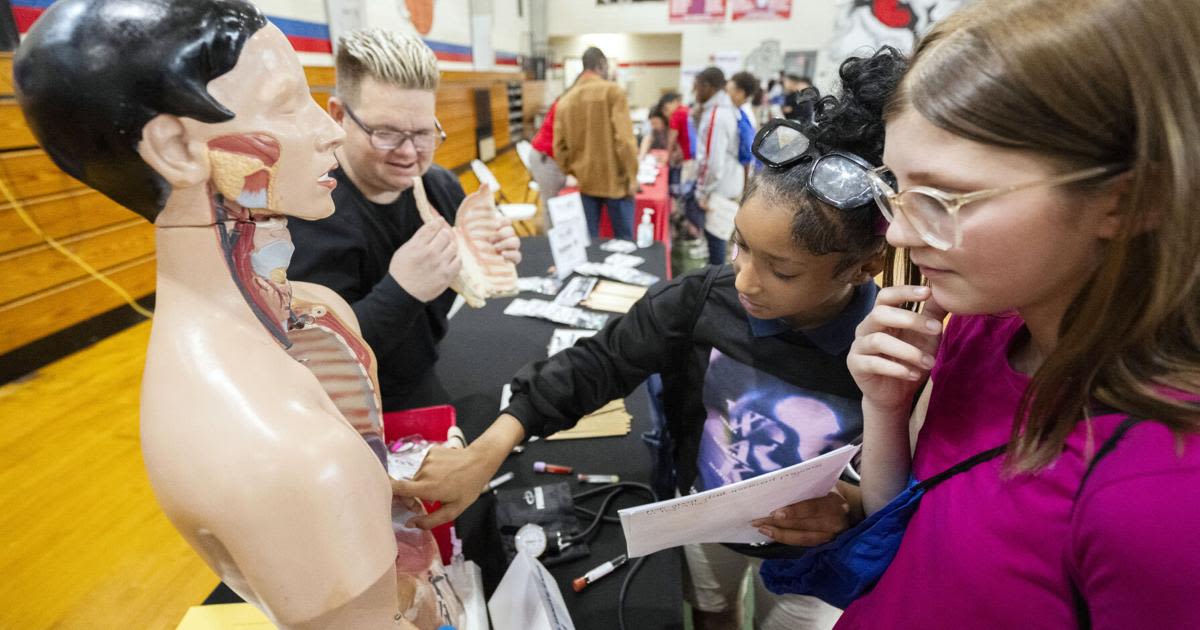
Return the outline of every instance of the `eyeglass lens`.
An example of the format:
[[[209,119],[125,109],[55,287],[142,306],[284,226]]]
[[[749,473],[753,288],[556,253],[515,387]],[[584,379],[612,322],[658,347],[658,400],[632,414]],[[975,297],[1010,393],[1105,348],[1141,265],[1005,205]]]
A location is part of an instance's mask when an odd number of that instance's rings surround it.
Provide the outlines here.
[[[869,202],[873,192],[871,183],[867,175],[867,169],[851,160],[839,155],[828,155],[820,159],[814,167],[810,179],[810,187],[842,209],[849,209]]]
[[[779,125],[764,138],[758,150],[762,157],[775,164],[782,164],[800,157],[808,150],[810,142],[804,134],[786,125]]]
[[[423,153],[431,152],[438,147],[439,133],[433,130],[425,130],[413,132],[406,132],[375,130],[371,136],[373,146],[380,150],[393,150],[399,147],[407,140],[411,139],[416,150]]]
[[[956,219],[939,199],[921,192],[909,190],[897,195],[891,184],[884,180],[885,174],[875,173],[872,179],[872,191],[879,207],[888,222],[895,221],[896,215],[903,211],[905,218],[920,235],[927,244],[938,249],[947,250],[956,245]]]

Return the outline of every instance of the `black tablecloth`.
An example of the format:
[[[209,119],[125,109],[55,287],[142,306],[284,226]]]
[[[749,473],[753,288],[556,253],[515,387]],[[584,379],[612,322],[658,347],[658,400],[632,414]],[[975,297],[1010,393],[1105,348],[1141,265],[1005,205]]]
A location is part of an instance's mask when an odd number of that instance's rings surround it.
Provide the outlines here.
[[[524,364],[544,357],[554,329],[564,326],[540,320],[502,315],[511,299],[495,299],[479,310],[464,308],[450,320],[450,332],[442,344],[437,371],[457,411],[458,423],[470,441],[479,436],[498,415],[502,388]],[[523,454],[510,456],[497,474],[512,471],[516,477],[502,487],[508,489],[569,480],[573,489],[584,490],[596,487],[581,484],[572,477],[534,473],[531,466],[537,460],[574,466],[577,472],[620,475],[623,481],[649,482],[650,450],[640,436],[651,428],[649,401],[644,384],[624,401],[633,419],[632,431],[623,437],[528,443]],[[617,605],[620,586],[633,562],[575,594],[570,583],[594,567],[625,552],[625,539],[618,523],[602,524],[600,534],[591,541],[589,556],[551,568],[578,630],[617,628]],[[626,601],[626,627],[632,629],[682,628],[681,554],[675,549],[653,554],[633,579]],[[457,520],[457,535],[464,540],[464,554],[483,568],[486,588],[490,596],[506,568],[492,517],[494,498],[490,493],[482,497]],[[545,275],[552,262],[546,238],[522,238],[523,261],[519,268],[521,277]],[[665,278],[665,250],[660,242],[635,253],[647,260],[641,269]],[[621,507],[646,502],[639,494],[627,493],[616,502]],[[589,248],[589,260],[600,262],[607,254],[595,244]],[[592,499],[582,504],[595,509],[600,501]],[[552,297],[521,294],[523,298]]]

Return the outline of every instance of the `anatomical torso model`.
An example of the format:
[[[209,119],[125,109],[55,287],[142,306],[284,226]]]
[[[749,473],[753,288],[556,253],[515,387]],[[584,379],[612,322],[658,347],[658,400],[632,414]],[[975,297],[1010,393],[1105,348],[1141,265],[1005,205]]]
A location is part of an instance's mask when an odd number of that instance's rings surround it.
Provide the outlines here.
[[[385,468],[379,394],[373,353],[360,337],[352,309],[332,291],[286,278],[292,245],[287,229],[288,216],[316,220],[332,213],[334,152],[344,133],[310,98],[301,66],[284,35],[251,6],[236,0],[61,0],[38,21],[18,53],[15,71],[22,107],[43,144],[61,167],[154,221],[157,235],[157,303],[142,390],[142,447],[148,474],[164,512],[211,568],[238,594],[261,608],[282,628],[461,628],[462,608],[442,569],[431,534],[403,526],[420,504],[393,496]],[[131,32],[171,51],[144,50],[143,55],[176,54],[176,60],[136,62],[158,69],[117,68],[99,90],[130,91],[105,95],[98,117],[65,137],[55,126],[74,119],[53,74],[81,50],[104,57],[107,36],[128,38]],[[121,115],[102,112],[107,105],[116,113],[144,106],[151,111],[131,142],[136,155],[105,155],[102,142],[75,146],[73,137],[105,123],[121,125]],[[173,92],[189,80],[175,76],[185,67],[201,75],[185,97]],[[190,108],[225,108],[207,122]],[[159,183],[157,195],[133,189],[150,181]],[[131,169],[111,177],[102,170],[121,166]],[[230,68],[213,71],[224,55]],[[109,135],[120,141],[129,131]]]

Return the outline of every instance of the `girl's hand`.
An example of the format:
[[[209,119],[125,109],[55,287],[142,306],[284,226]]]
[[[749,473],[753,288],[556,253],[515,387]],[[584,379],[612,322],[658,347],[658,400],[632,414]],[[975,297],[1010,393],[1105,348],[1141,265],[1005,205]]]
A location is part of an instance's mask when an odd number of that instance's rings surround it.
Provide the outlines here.
[[[855,340],[849,352],[847,363],[850,372],[863,393],[863,404],[878,410],[908,417],[914,395],[927,379],[940,341],[946,310],[932,300],[930,287],[897,286],[883,289],[879,294],[874,309],[857,327]],[[926,302],[923,313],[918,314],[900,307],[907,302]]]
[[[837,492],[831,492],[824,497],[800,502],[774,511],[770,516],[752,521],[751,525],[759,529],[761,533],[776,542],[788,545],[809,547],[824,544],[851,526],[851,507],[846,498]]]

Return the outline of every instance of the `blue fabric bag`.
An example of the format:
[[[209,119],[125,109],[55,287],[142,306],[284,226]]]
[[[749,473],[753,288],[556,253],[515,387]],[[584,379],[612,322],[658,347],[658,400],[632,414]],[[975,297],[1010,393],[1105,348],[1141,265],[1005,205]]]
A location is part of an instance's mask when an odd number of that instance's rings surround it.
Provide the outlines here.
[[[800,594],[814,596],[836,607],[843,609],[874,586],[895,557],[907,526],[925,493],[943,481],[1003,454],[1005,447],[1001,446],[978,454],[925,481],[917,482],[911,475],[907,487],[889,503],[856,526],[847,530],[830,542],[810,549],[801,557],[794,559],[765,560],[761,568],[761,575],[767,588],[775,594]]]
[[[773,593],[812,595],[842,610],[873,588],[895,557],[904,533],[924,494],[944,481],[1003,454],[1007,446],[1000,446],[980,453],[924,481],[918,482],[911,476],[907,487],[887,505],[828,543],[810,549],[798,559],[764,560],[760,573],[767,588]],[[1144,419],[1128,416],[1101,445],[1090,462],[1075,494],[1076,502],[1082,493],[1085,483],[1101,459],[1114,450],[1123,436]],[[1081,628],[1090,628],[1090,613],[1076,585],[1072,583]]]

